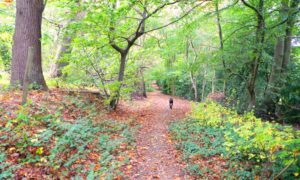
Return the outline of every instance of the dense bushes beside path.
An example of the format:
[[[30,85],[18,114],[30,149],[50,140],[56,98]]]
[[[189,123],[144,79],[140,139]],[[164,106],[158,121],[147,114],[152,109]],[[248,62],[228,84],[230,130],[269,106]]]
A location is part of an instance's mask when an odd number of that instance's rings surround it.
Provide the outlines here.
[[[171,124],[170,131],[172,136],[177,143],[177,147],[183,152],[185,160],[189,162],[191,172],[195,175],[206,177],[209,176],[217,176],[213,174],[218,174],[218,177],[227,178],[248,178],[252,179],[259,178],[277,178],[292,179],[299,178],[300,174],[300,131],[295,130],[290,126],[283,126],[279,124],[270,122],[265,122],[260,119],[255,117],[251,112],[244,115],[239,115],[234,111],[226,108],[214,102],[204,102],[206,103],[194,104],[191,115],[185,120]],[[207,162],[211,160],[215,160],[216,166],[211,166]],[[202,165],[207,164],[207,166]]]

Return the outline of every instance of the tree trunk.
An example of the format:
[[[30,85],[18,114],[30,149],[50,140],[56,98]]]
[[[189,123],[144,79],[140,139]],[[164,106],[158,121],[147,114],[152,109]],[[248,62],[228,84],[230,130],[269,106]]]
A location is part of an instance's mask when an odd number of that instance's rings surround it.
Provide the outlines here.
[[[224,94],[226,94],[227,80],[226,82],[227,76],[227,71],[228,71],[227,69],[225,60],[223,56],[224,45],[223,38],[223,34],[220,18],[219,5],[219,1],[217,0],[215,3],[215,8],[217,17],[217,21],[218,33],[220,46],[221,56],[222,63],[223,65],[224,73],[223,90]]]
[[[257,14],[257,20],[256,39],[256,46],[254,50],[254,57],[252,61],[251,68],[251,72],[250,79],[249,79],[247,87],[249,95],[249,99],[248,108],[249,110],[254,108],[256,104],[256,100],[255,85],[259,67],[259,63],[260,63],[263,51],[264,38],[265,34],[264,32],[265,24],[264,19],[262,14],[263,12],[264,4],[264,0],[260,0],[259,2],[258,13],[260,13],[261,14]]]
[[[215,76],[215,70],[213,70],[212,84],[212,91],[210,92],[214,93],[215,91],[215,82],[216,76],[215,78],[216,74]]]
[[[66,34],[67,33],[63,33],[62,32],[63,36],[62,42],[58,45],[54,61],[54,63],[51,69],[50,77],[54,78],[63,76],[62,75],[62,68],[68,65],[68,62],[62,62],[60,61],[63,56],[71,52],[71,47],[70,47],[72,39],[72,37],[71,36]],[[80,20],[82,18],[82,14],[81,11],[78,11],[75,17],[73,17],[67,21],[64,28],[66,29],[70,23]],[[80,4],[80,0],[76,0],[76,4],[79,8]]]
[[[282,7],[281,16],[288,18],[285,27],[285,35],[277,39],[277,43],[275,49],[274,57],[274,61],[269,79],[268,85],[266,91],[264,103],[266,113],[271,113],[275,115],[278,114],[278,108],[277,104],[279,99],[278,94],[281,88],[284,87],[286,76],[287,68],[289,61],[291,53],[291,43],[292,29],[295,23],[295,12],[293,11],[298,5],[300,1],[296,0],[291,1],[290,8],[287,2],[284,0],[282,2]],[[288,13],[285,12],[288,10]]]
[[[296,13],[293,11],[299,6],[300,0],[292,0],[291,3],[291,5],[289,9],[288,19],[286,25],[284,45],[284,54],[282,64],[282,73],[285,74],[287,70],[288,64],[290,59],[291,51],[291,43],[292,37],[291,39],[292,34],[292,30],[295,24],[295,21]]]
[[[119,86],[116,91],[117,92],[113,92],[110,103],[109,104],[110,107],[109,108],[114,110],[118,107],[117,106],[119,100],[121,87],[122,87],[122,84],[124,77],[125,70],[126,60],[128,52],[124,52],[126,53],[119,53],[121,54],[120,63],[118,78],[119,85],[117,86]]]
[[[293,28],[296,22],[295,21],[297,13],[295,13],[295,9],[299,6],[300,0],[291,0],[291,1],[288,14],[288,18],[286,24],[285,35],[284,44],[284,48],[282,64],[281,71],[280,82],[278,83],[278,87],[282,88],[285,87],[286,83],[287,74],[289,61],[290,61],[290,58],[292,46],[291,42],[292,38],[291,37]],[[275,111],[275,115],[280,116],[280,107],[277,103],[276,105]],[[283,1],[283,3],[284,3],[286,4],[287,3]]]
[[[227,84],[226,79],[224,79],[223,84],[223,89],[224,95],[226,95],[225,92],[226,94]]]
[[[203,79],[202,84],[202,95],[201,100],[204,101],[204,100],[205,96],[204,98],[205,94],[206,81],[207,80]]]
[[[194,101],[197,101],[198,99],[198,95],[197,82],[195,77],[194,76],[192,72],[190,72],[190,77],[192,85],[192,87],[194,91]]]
[[[187,37],[186,46],[186,60],[189,67],[190,78],[192,86],[192,88],[194,92],[194,101],[197,101],[198,99],[198,95],[197,82],[195,76],[194,78],[193,69],[192,67],[194,63],[193,61],[191,65],[189,62],[189,41]],[[190,40],[191,47],[193,48],[193,44]],[[196,59],[196,53],[194,50],[195,56],[194,62]]]
[[[147,98],[147,93],[146,86],[145,82],[144,77],[143,69],[139,70],[142,72],[140,73],[141,75],[142,91],[142,93],[143,97]]]
[[[274,99],[273,97],[276,92],[278,92],[278,84],[280,80],[281,68],[283,59],[284,49],[284,42],[283,37],[279,37],[277,40],[276,47],[275,45],[274,61],[270,75],[268,85],[266,90],[264,104],[266,113],[275,111],[275,103],[277,102],[276,98]]]
[[[31,72],[33,59],[35,52],[33,47],[29,47],[28,49],[28,53],[26,65],[24,79],[23,91],[22,98],[22,102],[21,104],[23,105],[27,103],[27,98],[29,90],[29,82],[28,84],[29,76],[29,75],[30,70]]]
[[[205,77],[206,75],[206,70],[204,70],[204,73],[202,83],[202,91],[201,100],[204,101],[205,95],[206,81]]]
[[[58,46],[54,61],[56,61],[55,62],[52,68],[50,76],[52,78],[61,77],[62,75],[62,68],[69,64],[66,62],[60,62],[61,59],[65,54],[70,53],[71,49],[70,51],[71,37],[69,36],[64,36],[63,39],[62,43],[58,45]]]
[[[33,47],[35,49],[35,53],[33,59],[33,67],[29,73],[29,84],[34,83],[39,86],[40,89],[48,89],[43,75],[42,67],[41,46],[41,30],[42,14],[44,9],[44,5],[42,0],[16,0],[16,12],[15,31],[14,35],[13,40],[14,41],[12,51],[13,55],[12,60],[11,81],[10,82],[11,86],[18,85],[18,84],[22,86],[24,82],[25,69],[27,56],[29,47]]]

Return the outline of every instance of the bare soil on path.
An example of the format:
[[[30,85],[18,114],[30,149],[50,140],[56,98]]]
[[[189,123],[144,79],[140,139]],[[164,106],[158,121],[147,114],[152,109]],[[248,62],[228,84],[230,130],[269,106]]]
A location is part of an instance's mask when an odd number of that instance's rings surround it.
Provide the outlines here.
[[[140,125],[140,127],[136,135],[136,150],[131,160],[130,170],[125,173],[128,179],[160,179],[164,180],[183,179],[191,179],[186,172],[186,166],[182,161],[177,151],[168,134],[168,127],[171,121],[172,121],[184,118],[190,111],[190,102],[173,96],[174,102],[173,109],[170,109],[168,104],[169,96],[161,94],[156,85],[155,87],[156,91],[148,93],[148,97],[142,100],[136,100],[131,103],[126,102],[122,102],[118,108],[117,112],[120,116],[123,114],[129,114],[134,115]]]

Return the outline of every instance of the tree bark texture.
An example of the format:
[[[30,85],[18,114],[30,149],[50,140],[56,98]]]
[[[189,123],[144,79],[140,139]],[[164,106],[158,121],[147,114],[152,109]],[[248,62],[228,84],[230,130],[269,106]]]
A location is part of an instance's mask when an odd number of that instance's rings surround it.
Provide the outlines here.
[[[128,51],[124,53],[120,53],[121,57],[120,60],[120,64],[118,78],[118,82],[120,83],[118,88],[116,92],[114,92],[113,96],[112,94],[111,100],[109,106],[110,106],[109,108],[114,110],[118,107],[117,106],[120,96],[120,92],[122,85],[124,77],[126,63],[126,59],[128,54]]]
[[[285,86],[286,77],[286,73],[288,69],[288,65],[290,60],[291,50],[292,30],[295,23],[295,8],[297,8],[300,2],[300,0],[292,0],[289,7],[288,1],[282,0],[282,7],[281,16],[287,16],[287,21],[284,26],[285,36],[278,37],[274,52],[274,60],[272,68],[269,79],[268,85],[266,90],[264,102],[265,110],[267,113],[278,114],[279,109],[276,105],[279,99],[278,94],[281,88]]]
[[[29,84],[28,82],[30,77],[28,76],[31,74],[29,74],[32,68],[32,64],[34,55],[35,53],[35,49],[33,47],[29,47],[28,50],[28,55],[26,65],[24,79],[23,91],[22,98],[22,105],[26,104],[27,102],[27,98],[29,90]]]
[[[268,112],[273,112],[275,111],[275,107],[276,97],[274,97],[274,95],[277,91],[278,93],[278,84],[280,80],[282,65],[283,58],[284,54],[284,38],[282,37],[278,37],[277,40],[276,47],[275,45],[274,61],[270,75],[268,85],[266,90],[264,103],[265,105],[265,111]]]
[[[44,8],[44,4],[42,0],[17,0],[16,5],[17,11],[16,9],[15,31],[13,39],[14,43],[13,42],[12,55],[12,59],[11,82],[10,80],[11,85],[23,85],[23,83],[25,72],[26,61],[29,47],[33,47],[35,49],[35,53],[33,56],[32,68],[33,67],[29,73],[29,84],[36,83],[42,89],[48,89],[43,75],[42,67],[41,46],[41,31],[42,15]]]
[[[255,85],[257,77],[259,66],[262,56],[263,51],[263,47],[265,38],[265,24],[263,14],[264,4],[264,0],[260,0],[259,2],[259,6],[256,10],[257,21],[256,38],[256,46],[254,50],[254,57],[251,64],[251,71],[250,78],[248,82],[247,89],[248,89],[249,97],[248,109],[252,109],[254,108],[256,104],[256,100]]]
[[[289,10],[288,17],[286,25],[285,33],[284,48],[284,54],[282,64],[282,73],[285,74],[287,70],[288,65],[290,58],[291,53],[291,49],[292,45],[291,46],[292,34],[292,30],[295,24],[295,20],[296,16],[295,12],[294,12],[297,7],[299,6],[300,0],[292,0],[291,3]]]

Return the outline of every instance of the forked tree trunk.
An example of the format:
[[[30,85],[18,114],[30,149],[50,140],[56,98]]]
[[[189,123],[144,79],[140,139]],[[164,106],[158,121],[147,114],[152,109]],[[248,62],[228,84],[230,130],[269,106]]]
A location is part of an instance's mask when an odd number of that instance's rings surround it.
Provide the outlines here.
[[[33,67],[29,73],[29,84],[34,83],[42,89],[48,89],[43,75],[42,67],[41,46],[41,31],[42,15],[44,8],[44,4],[42,0],[16,0],[16,12],[15,31],[13,39],[14,43],[13,42],[12,55],[11,80],[10,82],[11,86],[20,85],[22,86],[24,78],[25,72],[26,61],[29,47],[33,47],[35,49],[35,53],[33,59]]]

